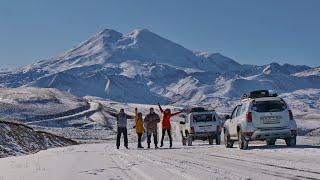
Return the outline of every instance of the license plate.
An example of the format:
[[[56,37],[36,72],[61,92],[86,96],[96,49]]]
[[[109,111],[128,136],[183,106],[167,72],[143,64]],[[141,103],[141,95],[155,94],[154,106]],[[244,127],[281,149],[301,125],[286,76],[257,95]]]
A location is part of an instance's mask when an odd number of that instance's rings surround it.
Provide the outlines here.
[[[281,117],[279,116],[264,116],[266,117],[262,117],[260,118],[264,124],[276,124],[280,123],[280,121]]]
[[[205,131],[211,130],[210,129],[210,127],[200,127],[200,130]]]

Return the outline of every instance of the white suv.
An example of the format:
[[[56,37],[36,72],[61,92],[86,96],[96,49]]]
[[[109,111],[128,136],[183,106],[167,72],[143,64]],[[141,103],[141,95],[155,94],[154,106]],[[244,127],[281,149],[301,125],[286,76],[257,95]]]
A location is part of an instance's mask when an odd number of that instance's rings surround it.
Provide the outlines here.
[[[184,146],[188,144],[188,146],[192,146],[192,141],[197,140],[209,140],[209,144],[212,145],[213,143],[214,138],[215,140],[217,145],[219,145],[221,141],[221,126],[222,124],[216,112],[212,110],[206,110],[203,108],[192,108],[189,112],[184,115],[185,120],[180,122],[181,127],[182,143]]]
[[[226,116],[226,121],[224,127],[224,140],[226,148],[232,148],[234,141],[239,141],[239,149],[248,149],[248,141],[259,140],[266,141],[268,145],[275,145],[276,139],[284,139],[288,147],[289,146],[296,146],[297,126],[291,111],[285,101],[281,98],[277,97],[277,94],[271,91],[263,90],[254,91],[244,95],[239,105],[235,107],[231,115],[232,116]]]

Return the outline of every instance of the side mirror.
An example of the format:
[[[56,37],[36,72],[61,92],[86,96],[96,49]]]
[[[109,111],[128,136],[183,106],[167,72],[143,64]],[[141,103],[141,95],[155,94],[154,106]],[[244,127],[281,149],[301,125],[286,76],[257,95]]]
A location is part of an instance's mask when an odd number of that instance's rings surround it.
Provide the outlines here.
[[[225,115],[225,119],[228,120],[226,119],[230,119],[230,115]]]
[[[184,121],[180,121],[180,124],[183,125],[186,123]]]

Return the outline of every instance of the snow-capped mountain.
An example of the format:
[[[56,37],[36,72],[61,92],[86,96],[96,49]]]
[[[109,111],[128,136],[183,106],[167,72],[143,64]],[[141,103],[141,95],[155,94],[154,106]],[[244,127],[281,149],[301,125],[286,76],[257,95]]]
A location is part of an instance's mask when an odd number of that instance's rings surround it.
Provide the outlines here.
[[[309,69],[301,72],[296,73],[295,76],[304,77],[309,76],[313,76],[311,75],[316,76],[320,76],[320,67],[316,67],[316,68]]]
[[[274,89],[280,93],[285,93],[307,88],[320,89],[320,77],[313,74],[316,69],[306,66],[273,63],[261,66],[255,65],[243,65],[219,53],[195,52],[160,36],[146,29],[137,29],[125,34],[109,29],[100,32],[66,52],[56,57],[38,62],[16,71],[0,72],[0,85],[4,87],[46,87],[55,88],[69,92],[79,96],[95,96],[123,102],[148,103],[157,103],[196,104],[205,104],[225,98],[238,98],[242,93],[255,89]]]

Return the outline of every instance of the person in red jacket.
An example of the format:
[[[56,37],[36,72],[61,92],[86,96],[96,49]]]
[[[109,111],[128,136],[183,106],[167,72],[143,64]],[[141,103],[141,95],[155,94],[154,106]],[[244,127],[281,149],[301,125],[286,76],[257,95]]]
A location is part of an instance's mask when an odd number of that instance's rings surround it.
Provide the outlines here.
[[[169,137],[170,143],[170,148],[172,148],[172,144],[171,127],[171,117],[176,115],[180,113],[181,113],[181,111],[173,113],[172,114],[170,109],[167,109],[164,111],[159,103],[158,104],[159,108],[162,114],[162,131],[161,146],[159,147],[163,147],[163,142],[166,130]]]

